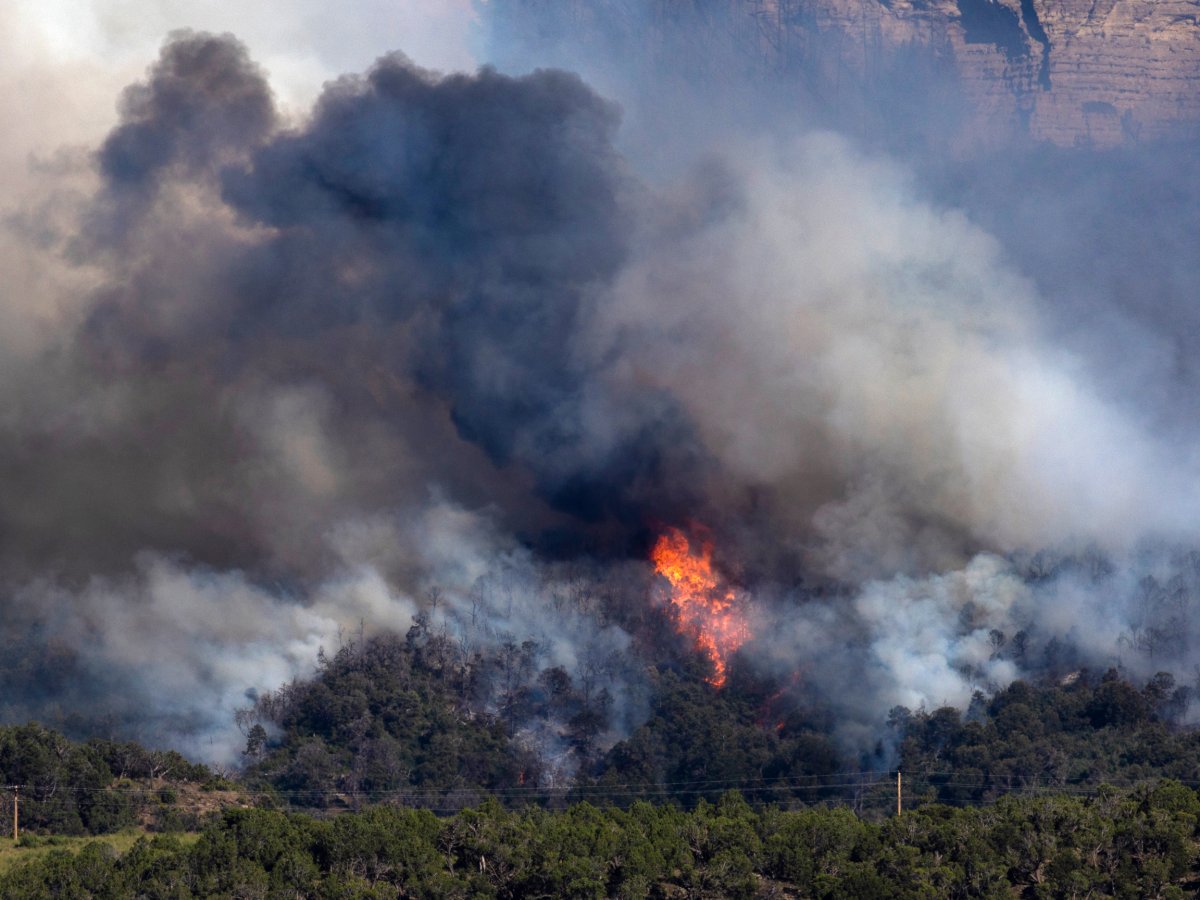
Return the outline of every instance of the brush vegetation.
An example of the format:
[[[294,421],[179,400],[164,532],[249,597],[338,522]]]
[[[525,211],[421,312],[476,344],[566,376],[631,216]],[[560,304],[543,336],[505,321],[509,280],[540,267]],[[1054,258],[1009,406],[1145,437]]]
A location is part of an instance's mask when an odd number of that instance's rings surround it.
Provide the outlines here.
[[[0,878],[0,897],[272,897],[367,898],[430,897],[766,897],[891,898],[1057,896],[1184,897],[1199,889],[1196,840],[1200,801],[1194,790],[1168,782],[1129,792],[1104,791],[1094,798],[1006,798],[989,807],[960,809],[935,804],[879,822],[866,821],[846,809],[756,810],[735,793],[685,811],[675,806],[638,802],[625,809],[578,804],[557,813],[534,807],[509,811],[493,801],[442,819],[428,811],[381,806],[327,820],[268,810],[228,810],[188,845],[173,837],[141,838],[123,853],[108,843],[92,843],[77,852],[62,849],[16,865]]]
[[[1164,674],[1139,687],[1110,672],[1080,672],[1038,685],[1019,681],[963,710],[895,708],[884,728],[904,774],[904,814],[895,816],[895,772],[869,768],[887,748],[855,760],[837,752],[828,712],[789,703],[735,664],[725,690],[715,691],[687,667],[665,666],[653,674],[654,695],[644,723],[623,741],[604,746],[604,704],[590,705],[570,679],[513,678],[503,691],[535,716],[539,704],[572,704],[561,741],[577,770],[569,783],[558,783],[501,709],[482,711],[471,697],[498,693],[479,681],[511,677],[494,659],[449,666],[425,642],[385,634],[325,657],[314,677],[264,697],[238,720],[247,733],[246,764],[236,783],[177,754],[102,739],[78,743],[39,725],[0,728],[0,778],[22,786],[22,841],[0,845],[0,897],[241,896],[751,897],[1188,896],[1200,889],[1200,733],[1182,725],[1191,693]]]

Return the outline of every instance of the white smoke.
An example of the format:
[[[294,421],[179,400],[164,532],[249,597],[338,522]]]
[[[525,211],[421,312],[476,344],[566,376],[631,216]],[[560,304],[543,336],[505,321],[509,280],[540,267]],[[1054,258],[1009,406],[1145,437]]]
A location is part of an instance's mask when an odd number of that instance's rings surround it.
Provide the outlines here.
[[[120,578],[96,578],[77,591],[44,580],[27,585],[8,600],[8,623],[51,633],[55,645],[72,648],[73,676],[94,683],[93,716],[113,718],[115,728],[130,720],[141,737],[210,761],[235,764],[245,743],[233,715],[260,694],[316,672],[320,655],[380,631],[407,633],[421,610],[432,633],[448,637],[461,652],[463,666],[508,644],[530,643],[533,668],[523,677],[531,684],[543,669],[561,666],[569,676],[590,678],[613,697],[612,729],[597,742],[606,747],[629,731],[644,713],[644,685],[636,663],[629,658],[630,636],[604,619],[604,585],[589,572],[540,564],[529,552],[495,530],[487,516],[435,499],[420,511],[343,523],[331,532],[330,543],[339,560],[326,579],[311,588],[291,590],[255,583],[239,571],[213,571],[147,552],[138,559],[135,572]],[[575,768],[568,760],[564,724],[551,722],[527,735],[564,776]],[[489,693],[478,712],[496,713],[494,697]],[[11,698],[5,711],[9,719],[25,711]]]
[[[1084,366],[1043,337],[1033,286],[1011,268],[997,243],[957,211],[936,208],[920,198],[899,167],[860,155],[843,140],[820,133],[783,150],[751,146],[723,163],[737,193],[730,210],[708,220],[685,208],[698,222],[645,240],[646,253],[626,272],[613,302],[600,312],[596,356],[608,360],[612,391],[632,393],[652,384],[680,400],[726,476],[770,506],[778,526],[767,540],[795,543],[825,574],[848,581],[957,568],[980,548],[998,552],[1089,545],[1122,552],[1148,536],[1195,540],[1198,478],[1194,461],[1147,433],[1090,388]]]

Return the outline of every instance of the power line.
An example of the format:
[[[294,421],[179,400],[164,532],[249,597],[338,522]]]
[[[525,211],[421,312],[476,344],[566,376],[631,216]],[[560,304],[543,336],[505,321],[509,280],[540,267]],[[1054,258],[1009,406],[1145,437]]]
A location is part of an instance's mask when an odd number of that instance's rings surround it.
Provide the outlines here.
[[[78,797],[106,794],[133,798],[142,813],[173,809],[204,816],[231,807],[279,804],[290,810],[319,815],[344,812],[348,805],[392,803],[430,810],[436,814],[450,814],[491,797],[510,805],[594,801],[619,803],[713,797],[736,789],[750,793],[749,800],[797,800],[801,803],[856,808],[885,808],[892,771],[876,770],[848,771],[770,779],[765,776],[647,783],[625,782],[563,786],[513,786],[491,790],[467,786],[443,788],[411,787],[356,791],[332,788],[203,790],[195,782],[97,787],[57,785],[58,796],[38,799],[39,783],[8,785],[14,793],[14,829],[17,821],[17,794],[23,790],[32,816],[79,806]],[[1045,783],[1045,773],[1006,772],[1002,775],[936,770],[912,774],[902,784],[896,772],[896,802],[898,812],[907,798],[910,809],[930,803],[955,807],[988,807],[1008,797],[1065,796],[1084,799],[1099,796],[1103,787],[1121,790],[1149,786],[1166,779],[1094,779],[1063,783]],[[199,792],[163,800],[162,791]],[[1190,787],[1200,786],[1200,780],[1168,779]],[[976,796],[945,796],[946,790],[969,792]]]

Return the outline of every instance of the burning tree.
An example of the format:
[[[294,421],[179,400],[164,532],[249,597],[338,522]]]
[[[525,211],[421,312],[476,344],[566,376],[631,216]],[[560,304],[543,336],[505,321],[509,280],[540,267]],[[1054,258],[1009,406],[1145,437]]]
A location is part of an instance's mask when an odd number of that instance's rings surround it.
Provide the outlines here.
[[[710,660],[714,673],[706,680],[718,688],[726,682],[728,660],[751,636],[744,614],[742,597],[727,585],[714,568],[712,560],[713,547],[711,538],[706,536],[700,540],[698,552],[693,552],[692,542],[681,529],[671,528],[659,537],[651,553],[656,572],[670,583],[669,598],[676,627],[679,631],[692,637],[698,650]]]

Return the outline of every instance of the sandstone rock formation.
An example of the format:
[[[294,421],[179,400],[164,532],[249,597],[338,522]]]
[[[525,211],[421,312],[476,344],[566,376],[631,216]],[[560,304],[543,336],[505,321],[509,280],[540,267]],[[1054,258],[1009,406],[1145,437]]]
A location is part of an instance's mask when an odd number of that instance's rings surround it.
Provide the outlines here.
[[[614,30],[629,22],[644,49],[685,21],[692,41],[733,49],[758,66],[791,78],[798,89],[850,110],[861,105],[863,115],[909,110],[918,119],[942,112],[950,124],[943,136],[960,144],[999,143],[1023,137],[1063,145],[1111,146],[1200,133],[1200,0],[554,0],[559,9],[571,8],[576,25]],[[519,0],[529,9],[546,7],[544,0]],[[920,104],[906,106],[919,93]]]
[[[761,23],[763,37],[790,52],[793,46],[802,52],[806,37],[816,34],[835,37],[838,61],[868,86],[902,52],[933,61],[954,74],[966,98],[968,119],[962,140],[1026,135],[1059,144],[1108,145],[1184,134],[1200,125],[1200,3],[1195,0],[925,0],[750,0],[747,11]],[[807,62],[780,58],[779,64],[806,66]]]

